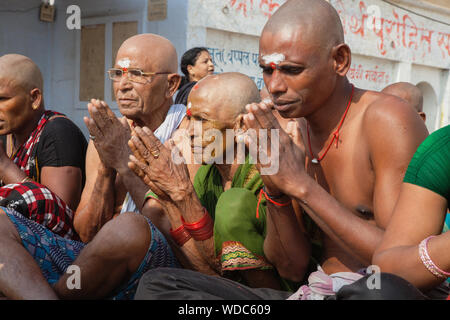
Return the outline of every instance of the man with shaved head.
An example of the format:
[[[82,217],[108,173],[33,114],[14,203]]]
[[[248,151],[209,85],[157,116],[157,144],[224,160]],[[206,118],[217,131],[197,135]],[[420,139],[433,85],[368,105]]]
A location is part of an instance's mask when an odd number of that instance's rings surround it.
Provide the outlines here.
[[[171,234],[182,250],[191,250],[186,256],[196,267],[201,259],[207,262],[215,272],[227,278],[238,279],[251,287],[280,288],[289,289],[288,284],[279,277],[276,271],[264,257],[263,243],[266,231],[265,198],[261,202],[262,181],[240,136],[243,128],[242,118],[247,104],[261,101],[255,84],[249,77],[239,73],[224,73],[205,77],[192,89],[188,99],[189,134],[194,158],[204,164],[197,170],[193,184],[189,178],[185,164],[171,165],[173,152],[159,143],[149,129],[137,127],[130,143],[136,156],[130,166],[148,183],[151,190],[159,190],[158,200],[165,209],[170,222]],[[166,284],[166,277],[150,276],[142,280]],[[158,148],[162,156],[157,159],[145,151]],[[187,249],[194,244],[200,256],[196,256],[192,249]],[[305,249],[302,254],[307,256],[309,251],[306,240]],[[181,270],[170,273],[170,277],[177,277],[178,271],[184,274]]]
[[[28,57],[18,54],[8,54],[0,57],[0,205],[14,209],[19,219],[23,217],[34,220],[64,237],[71,239],[79,239],[73,227],[73,213],[79,202],[85,178],[84,165],[87,143],[81,131],[71,120],[57,112],[45,109],[43,94],[43,78],[38,66]]]
[[[407,101],[417,112],[422,119],[426,122],[426,115],[423,111],[423,95],[421,90],[416,86],[411,83],[407,82],[399,82],[388,85],[380,92],[387,94],[393,95],[401,98]]]
[[[0,291],[10,299],[99,298],[132,299],[140,276],[150,268],[162,266],[175,267],[179,265],[165,238],[147,217],[135,213],[141,210],[148,187],[128,167],[129,148],[127,144],[131,131],[130,126],[146,126],[155,131],[155,135],[163,142],[170,137],[185,117],[186,110],[183,105],[172,105],[172,96],[180,83],[180,77],[177,73],[177,58],[175,49],[168,39],[152,34],[141,34],[126,40],[118,51],[115,66],[109,71],[120,112],[126,117],[119,120],[103,101],[92,100],[88,107],[91,118],[84,119],[90,133],[90,141],[86,157],[86,183],[73,223],[82,241],[71,241],[61,238],[31,221],[13,225],[5,214],[0,213],[0,248],[14,248],[7,251],[0,249],[0,261],[5,264],[0,270]],[[9,210],[0,206],[0,212]]]
[[[127,143],[133,126],[146,126],[156,131],[159,138],[164,142],[181,123],[185,114],[185,107],[181,105],[172,105],[172,96],[180,83],[180,77],[177,73],[177,53],[170,41],[160,36],[152,34],[140,34],[127,39],[121,46],[118,51],[114,68],[109,70],[109,76],[113,83],[113,88],[120,111],[124,118],[118,120],[104,102],[93,99],[88,107],[92,119],[85,117],[84,121],[90,132],[90,140],[86,158],[87,166],[86,171],[87,179],[75,220],[75,226],[84,242],[90,241],[100,228],[117,213],[133,211],[138,212],[142,207],[147,187],[127,166],[129,151]]]
[[[264,245],[265,256],[285,278],[298,281],[305,278],[304,243],[295,237],[303,232],[290,206],[279,206],[293,199],[303,208],[305,222],[316,224],[322,231],[318,240],[323,248],[317,271],[309,276],[309,286],[302,286],[290,299],[322,299],[335,293],[342,285],[351,283],[363,276],[359,271],[369,266],[376,247],[380,243],[396,202],[406,169],[416,149],[428,134],[425,126],[412,108],[402,99],[381,93],[354,88],[346,76],[351,64],[351,51],[344,41],[344,35],[339,16],[335,9],[325,0],[292,0],[284,3],[267,22],[260,37],[259,60],[265,84],[273,103],[248,104],[244,122],[247,128],[257,130],[268,130],[269,137],[275,141],[276,137],[269,134],[271,129],[279,129],[278,173],[262,176],[265,188],[265,197],[272,200],[267,203],[267,234]],[[268,298],[264,291],[226,283],[212,291],[205,285],[198,290],[197,283],[206,281],[204,275],[190,276],[185,287],[194,287],[196,298],[217,297],[251,299]],[[273,107],[285,118],[300,118],[301,145],[297,145],[281,128],[272,111]],[[268,165],[259,162],[255,165],[261,172]],[[277,298],[288,298],[287,294],[280,292]],[[153,293],[156,298],[161,290],[156,287]]]

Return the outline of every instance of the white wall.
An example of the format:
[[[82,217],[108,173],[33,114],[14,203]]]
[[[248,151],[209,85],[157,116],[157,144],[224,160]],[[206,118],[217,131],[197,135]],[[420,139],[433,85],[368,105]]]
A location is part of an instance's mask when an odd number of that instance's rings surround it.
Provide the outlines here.
[[[437,102],[426,107],[430,115],[427,125],[431,132],[449,122],[450,83],[446,72],[450,69],[450,29],[448,25],[427,19],[420,15],[426,15],[436,20],[450,21],[450,10],[431,6],[416,0],[394,0],[401,8],[379,0],[329,0],[339,13],[343,25],[346,41],[352,49],[352,64],[348,77],[356,85],[365,89],[380,90],[391,83],[399,81],[408,81],[415,84],[423,81],[429,83],[435,93]],[[207,45],[213,58],[217,71],[237,71],[250,75],[261,88],[261,72],[257,66],[258,40],[262,29],[267,20],[286,0],[189,0],[188,29],[188,47]]]

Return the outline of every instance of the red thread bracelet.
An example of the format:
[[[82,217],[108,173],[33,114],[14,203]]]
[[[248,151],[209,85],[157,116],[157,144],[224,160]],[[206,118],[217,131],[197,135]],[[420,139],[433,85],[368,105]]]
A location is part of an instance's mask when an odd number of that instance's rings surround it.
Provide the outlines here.
[[[288,206],[292,204],[292,202],[290,199],[288,202],[284,203],[279,203],[271,199],[271,197],[265,192],[263,188],[260,190],[258,202],[257,204],[256,217],[258,220],[259,218],[259,208],[262,197],[262,195],[264,195],[267,201],[268,201],[277,206],[282,207]]]
[[[186,223],[182,216],[181,219],[183,224],[186,229],[195,240],[200,241],[206,240],[213,236],[214,226],[214,222],[208,212],[205,208],[203,208],[204,212],[204,216],[198,221],[194,223]]]
[[[170,233],[175,242],[177,243],[179,247],[182,247],[191,237],[191,236],[185,228],[184,225],[181,225],[180,227],[175,230],[170,229]]]

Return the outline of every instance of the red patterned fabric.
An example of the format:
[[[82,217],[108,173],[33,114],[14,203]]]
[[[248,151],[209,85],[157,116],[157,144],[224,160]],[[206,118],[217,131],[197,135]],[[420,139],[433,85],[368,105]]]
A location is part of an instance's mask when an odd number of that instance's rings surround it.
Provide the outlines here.
[[[36,222],[42,225],[58,235],[65,238],[79,241],[80,239],[73,226],[73,211],[57,195],[41,184],[34,182],[27,182],[18,184],[9,184],[0,188],[0,206],[6,207],[15,210],[27,218]]]
[[[35,156],[35,148],[40,138],[42,132],[45,126],[52,117],[56,116],[60,116],[64,117],[64,115],[60,113],[54,111],[46,110],[39,121],[37,126],[28,139],[24,144],[22,144],[15,154],[10,158],[27,176],[31,178],[35,181],[40,182],[38,174],[38,169],[36,165]]]

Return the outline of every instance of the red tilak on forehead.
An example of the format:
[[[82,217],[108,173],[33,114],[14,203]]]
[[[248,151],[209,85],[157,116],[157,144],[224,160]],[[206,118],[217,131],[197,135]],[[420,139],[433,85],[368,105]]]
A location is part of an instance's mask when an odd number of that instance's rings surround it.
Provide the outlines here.
[[[124,67],[122,68],[123,72],[127,72],[128,70],[128,68]]]
[[[190,108],[186,110],[186,115],[188,116],[192,116],[191,109]]]
[[[270,66],[274,71],[276,68],[276,64],[274,62],[270,62]]]

